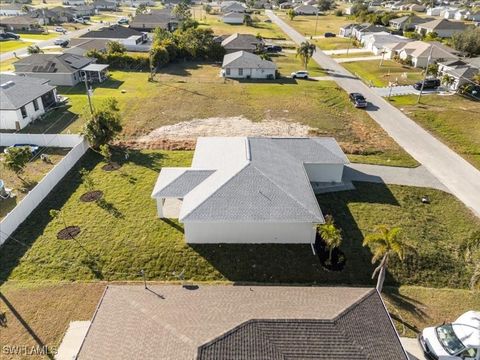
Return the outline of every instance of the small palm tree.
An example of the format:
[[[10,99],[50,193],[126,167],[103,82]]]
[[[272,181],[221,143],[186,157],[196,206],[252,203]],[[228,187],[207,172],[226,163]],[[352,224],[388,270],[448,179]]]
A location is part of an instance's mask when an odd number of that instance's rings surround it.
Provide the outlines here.
[[[27,52],[29,54],[36,54],[43,53],[43,50],[40,49],[38,45],[30,45],[29,47],[28,45]]]
[[[455,82],[455,78],[450,75],[446,74],[442,76],[442,83],[449,88]]]
[[[480,85],[480,72],[478,73],[475,75],[474,75],[472,79],[473,81],[474,82],[479,85]]]
[[[402,262],[404,258],[406,246],[398,237],[401,230],[399,227],[390,228],[386,225],[380,225],[375,228],[375,232],[368,235],[364,238],[363,246],[369,246],[372,252],[373,252],[372,263],[373,264],[380,260],[380,263],[371,276],[373,280],[378,273],[377,285],[376,288],[380,293],[382,290],[389,258],[395,254]]]
[[[293,21],[294,17],[295,19],[296,14],[295,10],[292,9],[288,9],[290,10],[287,10],[286,14],[291,21]]]
[[[331,264],[332,258],[332,253],[334,249],[340,246],[342,241],[342,237],[341,230],[336,227],[333,218],[330,214],[325,217],[325,223],[320,226],[319,231],[322,238],[326,244],[329,250],[329,261]]]
[[[316,50],[316,45],[312,44],[307,41],[301,43],[299,48],[297,50],[296,56],[300,57],[304,66],[305,70],[307,69],[308,63],[311,58]]]

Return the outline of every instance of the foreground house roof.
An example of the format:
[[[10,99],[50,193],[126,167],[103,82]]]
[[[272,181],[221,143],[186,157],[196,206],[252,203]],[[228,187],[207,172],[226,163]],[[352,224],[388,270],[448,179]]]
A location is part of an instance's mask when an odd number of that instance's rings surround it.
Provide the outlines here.
[[[333,138],[275,138],[214,137],[210,138],[198,138],[195,152],[191,168],[163,168],[152,193],[152,198],[171,197],[178,198],[179,193],[184,193],[182,206],[179,217],[180,221],[201,222],[213,221],[218,222],[276,222],[281,221],[323,223],[324,219],[305,169],[305,164],[346,164],[348,160],[337,143]],[[192,172],[200,172],[195,176]]]
[[[276,69],[276,64],[273,62],[268,60],[264,60],[259,56],[246,51],[239,51],[228,54],[226,54],[223,59],[222,68],[226,67],[243,68],[269,69]]]
[[[14,63],[15,71],[21,73],[73,73],[93,62],[93,59],[73,54],[34,54],[21,59]]]
[[[18,109],[48,92],[54,90],[56,86],[49,85],[49,80],[45,79],[14,75],[0,74],[0,110],[14,110]]]
[[[225,49],[233,51],[238,50],[242,50],[255,51],[259,45],[263,44],[263,40],[260,39],[253,35],[249,34],[243,34],[235,33],[225,38],[224,38],[221,44]]]
[[[294,359],[407,360],[406,355],[380,296],[375,289],[335,287],[200,286],[197,290],[188,290],[178,285],[150,286],[150,292],[141,286],[109,285],[101,300],[93,321],[78,355],[78,359],[168,359],[237,360],[252,359]]]
[[[113,25],[108,27],[104,27],[97,30],[90,31],[80,36],[80,38],[87,38],[92,39],[90,38],[105,39],[126,39],[132,36],[142,36],[143,34],[142,32],[120,25]]]

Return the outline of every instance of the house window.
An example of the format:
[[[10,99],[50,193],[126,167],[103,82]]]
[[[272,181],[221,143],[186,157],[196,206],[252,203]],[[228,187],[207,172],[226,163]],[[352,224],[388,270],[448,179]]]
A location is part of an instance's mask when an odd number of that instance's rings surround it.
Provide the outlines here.
[[[238,70],[238,74],[239,76],[243,76],[243,68],[239,68]]]
[[[35,99],[33,101],[34,110],[37,111],[39,110],[38,101],[39,100]]]
[[[231,72],[230,68],[226,68],[226,74],[228,77],[231,73]]]
[[[27,112],[25,106],[22,106],[20,109],[21,113],[23,118],[26,118],[27,116]]]

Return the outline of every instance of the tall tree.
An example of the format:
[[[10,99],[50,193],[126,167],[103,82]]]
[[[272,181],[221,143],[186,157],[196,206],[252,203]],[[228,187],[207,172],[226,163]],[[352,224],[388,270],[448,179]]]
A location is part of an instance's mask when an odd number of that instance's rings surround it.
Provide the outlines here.
[[[125,53],[127,49],[126,48],[124,45],[117,41],[108,41],[106,44],[106,48],[108,53],[111,54],[121,54]]]
[[[470,56],[480,55],[480,28],[470,28],[462,32],[459,32],[452,35],[452,44],[455,49],[466,53]]]
[[[27,146],[23,147],[13,147],[9,148],[5,154],[3,162],[3,166],[7,169],[13,171],[20,180],[25,183],[25,179],[20,176],[23,172],[32,155],[30,148]]]
[[[372,262],[374,264],[378,261],[380,261],[379,265],[375,269],[372,275],[373,280],[378,273],[377,285],[376,288],[380,293],[382,290],[389,259],[389,258],[396,254],[400,260],[403,261],[407,245],[399,239],[399,234],[401,230],[399,227],[390,228],[386,225],[380,225],[375,228],[375,232],[368,235],[364,238],[363,247],[368,246],[373,253]]]
[[[297,14],[296,13],[294,9],[288,9],[286,13],[286,14],[291,21],[293,21],[293,20]]]
[[[341,230],[336,227],[333,218],[330,214],[325,217],[325,223],[320,226],[319,231],[322,238],[326,244],[329,250],[329,260],[331,264],[332,258],[332,253],[334,249],[340,246],[342,241],[342,237]]]
[[[297,50],[296,56],[300,57],[304,66],[304,67],[306,71],[309,62],[313,55],[316,50],[316,45],[312,44],[307,41],[303,42],[302,42],[300,46]]]
[[[118,103],[117,99],[109,98],[105,102],[98,110],[95,110],[92,116],[85,124],[81,133],[86,137],[93,149],[99,149],[101,145],[108,144],[115,139],[122,130],[121,119],[119,112]]]
[[[174,7],[172,11],[172,15],[173,15],[179,19],[180,21],[184,21],[191,18],[191,15],[190,8],[187,3],[182,2],[174,6]]]

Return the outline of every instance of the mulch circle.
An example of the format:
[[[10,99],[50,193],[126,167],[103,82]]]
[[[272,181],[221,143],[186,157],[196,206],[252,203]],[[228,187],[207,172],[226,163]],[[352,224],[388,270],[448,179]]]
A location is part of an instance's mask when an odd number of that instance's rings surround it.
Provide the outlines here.
[[[120,167],[122,166],[115,162],[110,162],[112,163],[107,164],[102,167],[102,170],[107,171],[114,171],[120,169]]]
[[[315,249],[321,265],[325,270],[338,272],[343,270],[346,264],[346,257],[343,251],[338,248],[334,248],[332,252],[332,258],[330,263],[329,258],[329,250],[326,245],[324,241],[318,235],[315,244]]]
[[[76,237],[80,232],[81,231],[80,227],[76,226],[69,226],[61,230],[57,233],[57,239],[65,240],[69,240]]]
[[[91,202],[95,201],[99,199],[103,196],[103,192],[99,190],[94,190],[83,194],[82,196],[81,194],[80,200],[83,202]]]

